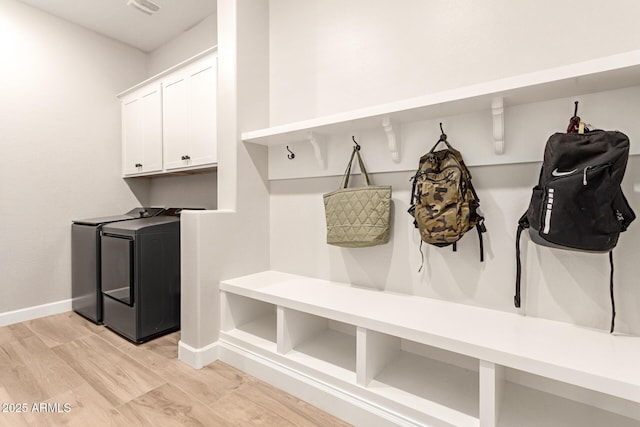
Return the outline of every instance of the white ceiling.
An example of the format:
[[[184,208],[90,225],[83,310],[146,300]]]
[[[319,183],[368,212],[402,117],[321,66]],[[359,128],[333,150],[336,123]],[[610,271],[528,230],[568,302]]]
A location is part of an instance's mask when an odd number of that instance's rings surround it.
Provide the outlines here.
[[[195,25],[209,15],[216,13],[216,0],[151,0],[159,6],[160,10],[151,16],[144,13],[131,6],[127,6],[127,0],[19,0],[25,3],[66,20],[74,23],[147,52],[154,50]]]

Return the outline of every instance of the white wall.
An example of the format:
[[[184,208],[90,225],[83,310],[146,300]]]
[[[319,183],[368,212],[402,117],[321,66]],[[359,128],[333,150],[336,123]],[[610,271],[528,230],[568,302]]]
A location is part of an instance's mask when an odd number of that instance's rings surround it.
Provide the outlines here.
[[[640,7],[635,0],[615,0],[604,5],[600,0],[543,0],[534,3],[503,0],[472,1],[421,0],[375,1],[361,0],[270,0],[271,26],[270,40],[271,78],[271,124],[275,125],[429,93],[631,50],[638,48],[638,27],[635,19]]]
[[[147,203],[148,184],[143,181],[126,183],[121,179],[120,118],[120,105],[115,95],[146,77],[146,57],[142,52],[12,0],[0,0],[0,50],[2,57],[0,68],[0,144],[2,151],[0,163],[0,313],[71,298],[70,228],[72,220],[122,213],[138,205]]]
[[[217,44],[217,15],[213,14],[203,20],[199,23],[159,48],[149,53],[148,58],[148,77],[155,75]]]
[[[210,209],[217,209],[217,171],[201,173],[191,175],[161,176],[149,179],[149,196],[150,204],[155,206],[178,207],[186,207]]]
[[[604,5],[597,1],[544,1],[533,4],[503,0],[482,1],[410,0],[372,2],[364,0],[270,0],[270,121],[275,125],[344,111],[632,50],[640,49],[640,28],[634,22],[640,11],[640,3],[629,0],[617,0]],[[325,245],[322,194],[338,187],[339,177],[270,181],[271,265],[273,269],[506,310],[513,310],[515,259],[514,241],[517,221],[528,205],[531,187],[536,183],[540,163],[471,168],[487,222],[486,263],[479,264],[477,236],[473,231],[462,239],[457,253],[424,245],[425,269],[420,273],[419,237],[412,227],[408,209],[410,173],[375,174],[374,183],[394,185],[394,226],[390,244],[366,249],[342,249]],[[525,236],[523,261],[525,276],[524,313],[604,329],[608,328],[610,317],[607,256],[578,254],[535,247]],[[640,289],[635,284],[640,268],[634,261],[640,254],[634,243],[640,233],[640,224],[634,224],[622,238],[616,253],[617,331],[640,333]],[[640,213],[640,196],[631,189],[639,177],[640,159],[631,160],[624,189],[636,211]],[[425,153],[435,140],[425,141]],[[447,132],[455,142],[455,128]]]

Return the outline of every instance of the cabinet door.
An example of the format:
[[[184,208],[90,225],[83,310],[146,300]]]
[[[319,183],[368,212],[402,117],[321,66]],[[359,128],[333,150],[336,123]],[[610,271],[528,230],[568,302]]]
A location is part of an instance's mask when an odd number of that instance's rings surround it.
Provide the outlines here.
[[[165,169],[187,168],[215,164],[217,160],[216,129],[216,102],[217,98],[216,81],[216,65],[215,58],[208,58],[192,65],[165,80],[163,87],[163,133],[164,141]]]
[[[188,78],[184,75],[177,75],[165,81],[163,85],[163,122],[164,162],[165,169],[173,169],[185,166],[184,162],[181,158],[188,150],[189,132],[190,134],[188,115]]]
[[[142,165],[143,159],[142,125],[140,119],[141,102],[138,97],[123,99],[122,106],[122,127],[123,161],[123,174],[124,176],[140,173],[142,168],[137,165]]]
[[[217,117],[217,71],[215,58],[204,65],[193,70],[190,76],[189,99],[192,135],[191,143],[189,148],[192,165],[212,164],[217,162],[217,139],[216,135],[217,129],[216,121]]]
[[[160,84],[154,84],[139,91],[124,99],[122,103],[123,137],[123,173],[126,176],[162,171],[162,111],[161,88]]]

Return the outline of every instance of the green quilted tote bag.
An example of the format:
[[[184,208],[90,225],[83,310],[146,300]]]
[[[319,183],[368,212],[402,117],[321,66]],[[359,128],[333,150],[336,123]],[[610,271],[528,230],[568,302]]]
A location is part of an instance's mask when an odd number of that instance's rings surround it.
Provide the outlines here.
[[[349,248],[359,248],[379,245],[387,243],[390,237],[391,186],[375,186],[370,184],[368,175],[360,154],[358,145],[354,149],[338,190],[323,195],[324,200],[327,231],[327,243],[332,245]],[[361,187],[348,188],[353,160],[356,154],[365,185]]]

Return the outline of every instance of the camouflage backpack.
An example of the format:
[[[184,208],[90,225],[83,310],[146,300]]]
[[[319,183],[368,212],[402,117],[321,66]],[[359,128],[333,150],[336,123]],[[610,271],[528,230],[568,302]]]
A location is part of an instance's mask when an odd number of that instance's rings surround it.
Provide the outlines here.
[[[480,261],[484,261],[482,234],[486,229],[484,225],[484,219],[478,212],[479,200],[471,182],[471,176],[463,161],[461,154],[448,143],[444,132],[439,140],[429,152],[420,158],[418,170],[412,179],[413,183],[409,212],[414,218],[414,226],[419,229],[422,241],[440,247],[451,245],[456,252],[456,242],[469,230],[475,226],[478,232],[480,247]],[[444,142],[448,149],[434,151],[440,142]]]

